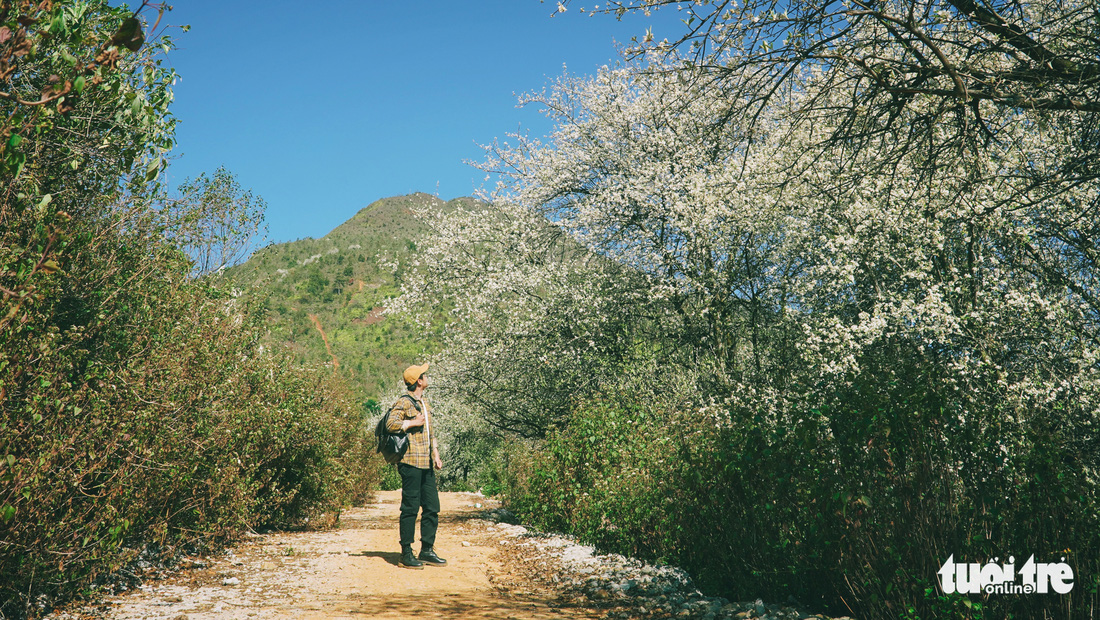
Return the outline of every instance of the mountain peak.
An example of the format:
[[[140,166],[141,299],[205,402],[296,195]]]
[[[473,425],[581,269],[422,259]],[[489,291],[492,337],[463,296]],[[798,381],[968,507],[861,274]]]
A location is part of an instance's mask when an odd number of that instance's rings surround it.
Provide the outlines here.
[[[443,211],[476,205],[475,199],[465,197],[446,201],[425,192],[376,200],[320,239],[310,238],[267,246],[226,274],[259,299],[266,310],[269,332],[266,344],[285,347],[302,363],[329,364],[365,398],[380,399],[398,381],[400,369],[439,350],[439,332],[429,333],[381,312],[386,299],[399,294],[402,268],[394,270],[386,265],[404,263],[418,251],[418,242],[430,232],[426,225],[414,216],[413,209],[427,207]]]

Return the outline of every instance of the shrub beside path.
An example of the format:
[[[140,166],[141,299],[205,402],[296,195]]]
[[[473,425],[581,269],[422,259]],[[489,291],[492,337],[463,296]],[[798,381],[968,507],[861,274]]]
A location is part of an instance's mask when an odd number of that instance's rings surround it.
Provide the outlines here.
[[[450,565],[413,570],[399,567],[397,516],[400,491],[380,492],[372,506],[344,511],[338,528],[311,532],[280,532],[253,536],[224,555],[183,559],[173,571],[147,565],[138,587],[88,604],[71,606],[46,616],[51,620],[85,620],[332,619],[368,617],[390,619],[435,618],[545,620],[574,618],[663,617],[712,619],[721,618],[816,618],[792,608],[763,605],[761,601],[737,604],[695,593],[688,576],[676,568],[648,566],[622,556],[595,556],[591,549],[557,536],[534,535],[520,526],[500,522],[503,513],[494,500],[467,493],[441,493],[441,521],[436,547]]]

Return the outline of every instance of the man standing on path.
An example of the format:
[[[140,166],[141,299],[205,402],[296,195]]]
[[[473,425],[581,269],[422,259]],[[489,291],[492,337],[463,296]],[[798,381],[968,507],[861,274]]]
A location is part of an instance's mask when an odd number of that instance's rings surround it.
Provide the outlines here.
[[[400,541],[402,552],[399,563],[402,567],[421,569],[425,563],[443,567],[447,561],[438,556],[433,549],[438,525],[438,513],[440,508],[435,471],[441,469],[442,465],[433,431],[431,411],[422,396],[428,384],[427,373],[429,364],[419,366],[411,366],[404,371],[403,378],[409,393],[400,397],[390,410],[386,426],[391,433],[406,432],[409,440],[408,449],[397,465],[402,481],[402,494],[399,523]],[[417,515],[421,511],[421,549],[418,556],[414,556],[412,551]]]

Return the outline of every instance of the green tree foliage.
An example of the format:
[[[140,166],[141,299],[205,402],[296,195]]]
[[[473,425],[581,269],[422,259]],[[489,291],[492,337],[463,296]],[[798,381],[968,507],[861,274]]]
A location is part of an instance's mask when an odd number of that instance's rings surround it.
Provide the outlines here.
[[[221,271],[242,262],[262,241],[267,231],[263,221],[266,205],[262,199],[241,187],[234,175],[224,168],[218,168],[210,178],[203,174],[196,179],[184,181],[179,188],[179,198],[168,204],[169,229],[172,239],[194,262],[193,275],[200,276]]]
[[[0,318],[0,329],[12,321],[25,305],[35,303],[35,283],[58,269],[57,252],[71,241],[69,219],[90,220],[109,208],[126,185],[138,191],[155,178],[163,164],[160,155],[172,146],[174,120],[168,113],[173,73],[159,67],[159,61],[149,56],[149,46],[137,55],[126,46],[140,47],[143,37],[138,15],[97,2],[44,3],[4,2],[0,7],[0,111],[5,121],[0,126],[0,153],[4,161],[0,207],[4,253],[0,259],[5,315]],[[165,40],[156,42],[159,50],[171,44]]]
[[[111,187],[118,183],[117,169],[132,165],[156,150],[171,147],[171,121],[165,114],[172,95],[167,86],[173,74],[158,69],[155,59],[142,68],[143,54],[134,54],[144,45],[144,25],[140,13],[148,7],[163,7],[144,2],[133,14],[123,8],[113,9],[104,2],[37,3],[22,1],[7,1],[0,5],[0,77],[5,120],[0,130],[0,148],[7,178],[23,181],[7,190],[14,193],[26,189],[56,193],[77,192],[85,187],[65,182],[55,169],[65,165],[75,170],[84,167],[83,179]],[[60,129],[69,135],[63,144],[54,143],[48,138]],[[170,44],[161,39],[152,45],[160,48]],[[153,160],[149,169],[154,172],[161,162]]]
[[[339,381],[260,346],[264,328],[260,309],[220,289],[218,279],[191,277],[202,257],[194,240],[233,249],[246,241],[250,223],[259,222],[262,202],[241,191],[224,171],[190,185],[182,201],[167,201],[156,181],[176,123],[168,111],[174,75],[157,56],[172,46],[166,38],[144,46],[146,3],[135,13],[99,1],[0,3],[0,98],[5,164],[0,171],[0,572],[0,617],[39,616],[53,599],[83,592],[145,551],[164,554],[225,543],[249,526],[298,524],[336,513],[345,502],[363,499],[379,478],[377,466],[367,455],[360,411]]]

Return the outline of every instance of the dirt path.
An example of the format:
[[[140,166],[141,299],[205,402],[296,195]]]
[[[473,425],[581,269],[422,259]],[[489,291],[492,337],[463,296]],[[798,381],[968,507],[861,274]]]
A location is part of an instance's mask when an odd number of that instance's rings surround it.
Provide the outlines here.
[[[459,618],[555,620],[569,618],[598,618],[605,614],[573,606],[561,608],[552,592],[543,592],[516,581],[510,566],[513,545],[501,544],[501,533],[481,517],[494,502],[469,493],[441,493],[441,522],[435,548],[450,563],[445,567],[426,566],[422,571],[399,568],[397,517],[400,492],[379,492],[376,505],[345,511],[338,529],[320,532],[282,533],[255,536],[225,556],[183,562],[188,568],[159,579],[148,579],[137,589],[107,598],[94,608],[74,609],[51,614],[52,620],[96,618],[114,620],[159,619],[182,620],[296,618],[313,619],[362,618]]]
[[[308,317],[322,337],[327,353],[332,357],[334,368],[339,369],[340,365],[338,360],[332,351],[328,338],[319,320],[319,317],[315,314],[308,314]]]

